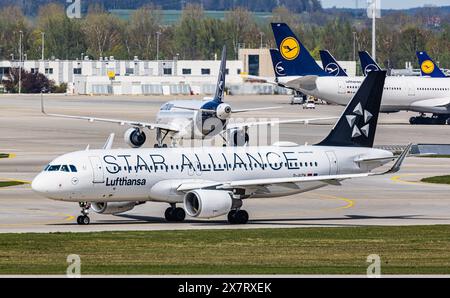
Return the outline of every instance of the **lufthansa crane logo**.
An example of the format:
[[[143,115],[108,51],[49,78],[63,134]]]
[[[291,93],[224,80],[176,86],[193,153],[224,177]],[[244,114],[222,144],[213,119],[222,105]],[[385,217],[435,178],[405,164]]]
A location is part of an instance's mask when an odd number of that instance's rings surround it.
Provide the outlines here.
[[[293,37],[286,37],[281,43],[280,48],[280,52],[283,57],[287,60],[292,60],[296,58],[297,58],[300,53],[300,48],[299,44],[295,38]]]
[[[434,70],[434,64],[433,62],[429,60],[425,60],[421,65],[421,69],[423,73],[427,74],[431,74]]]

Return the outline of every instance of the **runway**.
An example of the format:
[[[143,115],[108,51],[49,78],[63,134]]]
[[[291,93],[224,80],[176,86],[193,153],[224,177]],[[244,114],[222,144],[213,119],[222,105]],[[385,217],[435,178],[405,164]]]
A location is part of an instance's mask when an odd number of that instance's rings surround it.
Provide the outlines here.
[[[225,216],[212,220],[201,220],[189,218],[183,223],[165,223],[163,216],[167,204],[149,202],[121,215],[115,216],[90,213],[91,222],[90,226],[77,226],[75,219],[79,212],[78,204],[51,201],[34,194],[28,185],[0,188],[0,233],[19,232],[74,232],[128,230],[222,229],[333,226],[404,225],[450,224],[450,186],[420,183],[422,177],[450,174],[450,159],[439,158],[409,158],[398,174],[343,181],[342,187],[330,186],[311,192],[283,198],[244,200],[244,208],[250,213],[250,221],[247,225],[231,226],[227,224]],[[115,132],[117,137],[113,147],[127,147],[122,138],[125,127],[103,123],[89,123],[84,121],[49,118],[40,114],[40,96],[18,96],[0,95],[3,113],[0,119],[0,152],[16,154],[14,159],[0,159],[0,181],[15,179],[30,181],[47,163],[60,154],[83,149],[89,144],[91,148],[101,148],[110,132]],[[46,96],[46,105],[49,112],[116,118],[132,120],[152,121],[159,107],[170,98],[164,97],[109,97],[55,96]],[[418,143],[447,143],[450,126],[412,126],[406,123],[413,113],[402,112],[397,114],[381,115],[375,143],[379,145]],[[290,106],[288,96],[230,96],[225,99],[235,108],[246,108],[266,106],[280,106],[280,110],[249,113],[250,118],[273,118],[282,114],[284,119],[339,116],[343,107],[318,105],[315,110],[304,110],[299,106]],[[332,121],[314,125],[287,124],[280,127],[279,140],[313,144],[321,140],[332,127]],[[154,135],[151,131],[146,138],[150,141],[145,145],[152,148]]]

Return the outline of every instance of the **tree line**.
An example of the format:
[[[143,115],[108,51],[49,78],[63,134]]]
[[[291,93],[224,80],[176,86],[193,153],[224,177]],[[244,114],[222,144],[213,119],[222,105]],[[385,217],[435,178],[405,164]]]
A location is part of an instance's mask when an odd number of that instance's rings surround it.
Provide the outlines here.
[[[227,45],[229,58],[237,59],[239,47],[257,48],[261,45],[271,47],[275,46],[269,22],[280,21],[288,23],[312,53],[318,60],[320,49],[328,49],[338,60],[353,60],[354,50],[369,50],[371,46],[371,33],[370,20],[365,18],[356,18],[349,13],[328,14],[318,11],[298,14],[282,5],[273,9],[271,18],[263,21],[257,21],[252,12],[244,7],[238,7],[226,12],[223,19],[209,18],[200,4],[189,4],[185,6],[179,21],[171,25],[164,25],[162,19],[164,11],[158,6],[146,5],[134,11],[128,21],[106,11],[103,5],[90,5],[82,19],[70,19],[66,15],[64,6],[52,3],[41,7],[34,18],[25,16],[20,6],[8,6],[0,9],[0,59],[18,59],[20,31],[23,31],[23,46],[27,59],[41,59],[42,39],[45,38],[45,58],[70,59],[80,59],[83,54],[95,59],[112,56],[118,59],[132,59],[137,55],[140,59],[155,60],[158,52],[160,59],[213,59],[220,54],[223,45]],[[450,28],[448,16],[442,18],[440,27],[429,25],[430,14],[419,14],[409,15],[398,11],[379,19],[377,29],[377,61],[385,67],[396,68],[404,67],[405,61],[411,61],[417,66],[415,50],[427,50],[443,67],[450,67]]]

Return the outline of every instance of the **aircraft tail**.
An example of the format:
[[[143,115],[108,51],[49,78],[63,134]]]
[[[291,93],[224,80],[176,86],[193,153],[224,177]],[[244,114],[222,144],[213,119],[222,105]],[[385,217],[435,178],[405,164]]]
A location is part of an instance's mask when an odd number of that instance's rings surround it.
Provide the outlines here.
[[[333,76],[348,76],[344,69],[340,66],[336,60],[331,54],[328,50],[320,50],[320,54],[324,71],[328,73]]]
[[[428,55],[426,51],[417,51],[416,54],[418,58],[421,72],[422,77],[423,76],[428,76],[437,78],[441,77],[446,77],[446,76],[442,71],[436,64]]]
[[[383,70],[381,68],[374,60],[367,51],[360,51],[359,54],[359,56],[361,64],[362,71],[365,77],[368,73],[372,71],[379,71]]]
[[[285,68],[283,64],[282,58],[280,52],[276,49],[270,49],[270,53],[274,70],[275,75],[277,78],[280,77],[286,76]]]
[[[286,76],[305,76],[309,75],[326,76],[331,76],[320,67],[300,41],[292,31],[287,24],[283,23],[271,23],[276,42],[283,64]]]
[[[222,53],[221,62],[216,88],[215,95],[213,101],[219,103],[223,103],[225,85],[226,69],[226,61],[227,55],[226,46],[224,46],[223,49]]]
[[[317,145],[326,146],[366,147],[373,147],[374,140],[380,108],[386,75],[386,71],[371,71],[364,80],[359,89],[350,102],[349,102],[340,118],[327,137]]]

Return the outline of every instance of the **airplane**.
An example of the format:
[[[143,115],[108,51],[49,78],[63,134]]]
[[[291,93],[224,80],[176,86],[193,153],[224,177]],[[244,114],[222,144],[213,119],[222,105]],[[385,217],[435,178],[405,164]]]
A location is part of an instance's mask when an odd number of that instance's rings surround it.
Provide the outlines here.
[[[327,137],[317,144],[301,146],[288,142],[281,142],[270,146],[166,148],[112,149],[112,133],[102,149],[78,151],[60,156],[51,161],[32,181],[32,189],[39,194],[53,200],[72,202],[80,202],[81,213],[76,222],[81,225],[91,223],[88,215],[89,209],[101,214],[116,214],[128,211],[148,201],[164,202],[171,205],[165,212],[165,219],[170,222],[182,222],[187,214],[195,218],[211,218],[226,215],[230,224],[246,224],[249,218],[248,212],[242,209],[243,200],[255,198],[274,198],[306,192],[330,185],[341,185],[342,180],[388,174],[397,172],[411,147],[411,143],[397,158],[389,151],[373,148],[386,72],[370,72]],[[372,171],[394,160],[394,164],[386,171]],[[182,204],[183,208],[176,205]]]
[[[319,51],[323,67],[324,70],[330,74],[336,76],[341,76],[346,77],[348,76],[345,70],[341,67],[337,61],[331,54],[328,50],[321,50]]]
[[[131,126],[124,134],[124,140],[131,148],[138,148],[144,145],[146,141],[145,128],[152,130],[156,129],[156,141],[155,148],[167,148],[167,144],[162,144],[169,134],[172,146],[177,145],[181,139],[207,139],[220,135],[224,141],[233,146],[241,146],[247,144],[249,140],[248,130],[251,126],[264,125],[270,125],[299,122],[307,124],[313,121],[334,119],[332,118],[292,119],[286,120],[261,121],[249,122],[238,122],[230,123],[230,117],[235,114],[256,111],[275,109],[280,107],[268,107],[244,109],[234,109],[228,104],[224,102],[224,95],[226,71],[226,47],[223,47],[220,69],[215,94],[213,99],[209,101],[197,100],[175,100],[167,102],[161,106],[156,116],[156,120],[154,123],[116,119],[110,119],[87,116],[79,116],[47,113],[45,110],[43,96],[41,99],[41,111],[44,115],[48,116],[72,119],[79,119],[83,120],[114,123]]]
[[[421,76],[425,77],[442,78],[447,78],[447,77],[431,58],[429,56],[426,51],[417,51],[416,53],[419,63],[421,72]]]
[[[365,77],[371,71],[379,71],[383,69],[378,65],[367,51],[360,51],[358,52],[361,64],[362,71]]]
[[[308,51],[301,43],[286,23],[272,23],[272,28],[278,48],[280,52],[286,75],[278,77],[278,84],[297,90],[307,95],[316,97],[331,103],[346,105],[358,89],[365,77],[345,77],[323,76],[317,74],[317,69],[313,66],[317,64]],[[412,124],[450,124],[450,86],[443,80],[436,78],[406,77],[400,77],[388,76],[386,81],[381,108],[381,112],[388,113],[403,111],[419,112],[419,116],[411,117],[409,121]],[[291,48],[297,49],[293,54],[292,50],[288,55],[283,54],[285,43],[289,43]],[[427,117],[427,113],[433,116]]]

